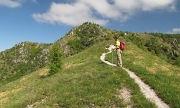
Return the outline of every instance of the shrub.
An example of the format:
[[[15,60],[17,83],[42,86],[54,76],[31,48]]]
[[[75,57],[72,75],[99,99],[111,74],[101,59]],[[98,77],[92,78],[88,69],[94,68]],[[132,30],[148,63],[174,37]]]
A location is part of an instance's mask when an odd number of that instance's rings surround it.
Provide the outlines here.
[[[62,69],[62,52],[61,52],[59,47],[57,46],[53,46],[52,51],[50,53],[51,62],[50,66],[49,75],[50,76],[58,72]]]

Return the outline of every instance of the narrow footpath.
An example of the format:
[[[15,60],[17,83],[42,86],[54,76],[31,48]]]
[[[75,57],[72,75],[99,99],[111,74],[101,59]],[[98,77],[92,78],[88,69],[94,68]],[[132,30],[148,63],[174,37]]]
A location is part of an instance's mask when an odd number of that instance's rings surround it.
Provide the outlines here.
[[[129,74],[132,79],[134,79],[135,83],[137,83],[139,86],[141,91],[146,98],[157,106],[157,108],[170,108],[168,105],[161,100],[150,86],[146,84],[133,72],[123,67],[122,69],[123,69]],[[105,61],[105,58],[106,54],[111,53],[114,46],[112,45],[110,45],[109,48],[105,48],[109,50],[109,52],[105,53],[104,52],[100,58],[103,62],[111,66],[118,66],[115,64],[111,63],[107,61]]]

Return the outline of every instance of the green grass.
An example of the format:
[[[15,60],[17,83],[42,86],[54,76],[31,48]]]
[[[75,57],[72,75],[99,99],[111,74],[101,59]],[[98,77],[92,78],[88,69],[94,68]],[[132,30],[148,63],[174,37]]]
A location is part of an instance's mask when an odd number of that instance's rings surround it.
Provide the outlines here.
[[[5,108],[20,108],[24,108],[28,105],[38,102],[34,107],[41,108],[51,108],[62,107],[81,108],[92,107],[101,108],[99,107],[107,108],[118,107],[125,108],[126,106],[122,101],[122,100],[116,96],[120,95],[119,90],[125,87],[130,91],[132,96],[131,101],[131,105],[135,108],[155,108],[155,105],[145,99],[140,90],[138,86],[129,76],[125,71],[117,67],[113,67],[109,66],[101,61],[100,58],[101,54],[105,51],[105,46],[109,45],[112,41],[107,41],[95,45],[76,55],[70,57],[64,60],[64,68],[62,71],[55,74],[49,77],[41,78],[42,74],[46,74],[48,70],[47,68],[43,68],[37,71],[25,76],[20,79],[13,82],[7,84],[0,88],[0,107]],[[42,102],[41,101],[42,99],[46,99]],[[129,56],[127,54],[123,56]]]
[[[172,65],[157,57],[152,55],[148,52],[143,52],[145,51],[141,50],[134,45],[130,43],[127,43],[127,46],[125,51],[124,49],[122,56],[123,62],[123,66],[135,72],[142,80],[153,88],[160,98],[167,103],[173,108],[179,108],[180,106],[180,68],[177,67]],[[106,59],[109,61],[112,61],[112,55],[113,54],[109,53]],[[115,60],[114,60],[115,62],[117,61]],[[115,59],[115,54],[114,57]]]

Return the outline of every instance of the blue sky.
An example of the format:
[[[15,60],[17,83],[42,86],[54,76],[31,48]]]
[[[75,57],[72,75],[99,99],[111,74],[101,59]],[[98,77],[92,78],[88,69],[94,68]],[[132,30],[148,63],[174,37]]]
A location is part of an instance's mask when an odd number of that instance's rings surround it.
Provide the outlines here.
[[[150,32],[173,33],[180,33],[180,0],[0,0],[0,52],[12,47],[17,43],[26,41],[42,43],[52,43],[64,36],[74,27],[80,25],[85,22],[93,22],[99,24],[107,29],[127,31],[136,32]]]

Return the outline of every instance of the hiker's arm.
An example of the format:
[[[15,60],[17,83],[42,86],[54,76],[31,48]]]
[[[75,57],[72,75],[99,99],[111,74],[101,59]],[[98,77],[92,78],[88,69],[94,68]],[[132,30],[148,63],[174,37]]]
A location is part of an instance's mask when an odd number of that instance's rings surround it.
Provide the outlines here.
[[[117,50],[119,48],[116,44],[115,47],[113,50]]]

